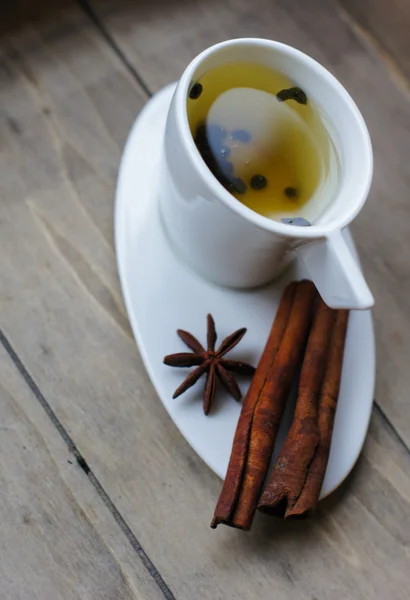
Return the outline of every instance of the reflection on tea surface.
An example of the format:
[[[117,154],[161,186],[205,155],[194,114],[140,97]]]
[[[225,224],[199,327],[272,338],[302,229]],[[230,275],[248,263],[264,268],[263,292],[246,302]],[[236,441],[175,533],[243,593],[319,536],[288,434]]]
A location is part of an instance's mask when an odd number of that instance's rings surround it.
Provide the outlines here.
[[[314,221],[323,211],[335,192],[338,176],[338,160],[333,143],[320,114],[304,92],[284,75],[265,66],[254,63],[241,62],[223,65],[206,72],[196,81],[192,83],[187,100],[187,110],[190,129],[202,158],[221,184],[245,205],[263,216],[278,220],[284,217],[300,216]]]

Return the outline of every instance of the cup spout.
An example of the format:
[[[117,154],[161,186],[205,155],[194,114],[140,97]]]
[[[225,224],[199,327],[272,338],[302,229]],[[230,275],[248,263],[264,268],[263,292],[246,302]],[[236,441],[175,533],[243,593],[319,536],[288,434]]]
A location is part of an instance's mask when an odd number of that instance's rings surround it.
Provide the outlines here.
[[[344,238],[340,230],[325,238],[309,242],[297,248],[296,251],[304,264],[325,303],[333,309],[348,309],[361,310],[370,309],[374,304],[374,299],[366,282],[357,261]]]

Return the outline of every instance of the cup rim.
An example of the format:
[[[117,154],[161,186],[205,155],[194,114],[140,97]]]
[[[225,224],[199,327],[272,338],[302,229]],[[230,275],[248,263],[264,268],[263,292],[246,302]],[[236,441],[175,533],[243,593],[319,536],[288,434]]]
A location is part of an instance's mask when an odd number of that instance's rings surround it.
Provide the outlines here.
[[[175,94],[175,114],[177,126],[182,134],[181,140],[194,167],[205,181],[207,186],[219,200],[231,210],[253,224],[262,229],[287,237],[295,237],[308,239],[328,236],[336,230],[345,228],[357,215],[367,199],[371,184],[373,172],[373,154],[370,136],[362,115],[353,99],[338,79],[316,60],[298,49],[283,43],[263,38],[235,38],[212,45],[196,56],[187,67],[179,80]],[[315,70],[339,94],[343,97],[365,146],[366,150],[365,154],[362,158],[363,162],[362,172],[364,173],[361,186],[357,192],[357,200],[350,205],[349,209],[339,217],[327,224],[302,227],[282,223],[261,215],[244,205],[228,192],[209,170],[202,158],[196,146],[190,130],[186,106],[186,101],[190,85],[194,74],[198,67],[206,58],[228,46],[255,45],[286,54],[305,64],[307,68]]]

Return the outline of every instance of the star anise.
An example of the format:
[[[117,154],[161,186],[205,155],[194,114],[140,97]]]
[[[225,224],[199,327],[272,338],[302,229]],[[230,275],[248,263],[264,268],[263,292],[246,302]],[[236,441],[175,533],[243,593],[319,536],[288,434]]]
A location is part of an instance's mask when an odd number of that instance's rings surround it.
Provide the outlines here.
[[[175,367],[185,367],[198,366],[186,378],[173,394],[173,398],[176,398],[196,383],[206,371],[207,375],[204,392],[203,408],[206,416],[209,412],[214,398],[217,378],[232,396],[239,402],[241,393],[238,385],[231,372],[248,375],[253,375],[255,368],[249,364],[236,360],[227,359],[223,357],[237,345],[246,332],[246,328],[239,329],[224,339],[219,348],[215,352],[215,346],[217,338],[213,316],[207,315],[207,351],[193,335],[183,330],[177,329],[177,333],[184,343],[191,349],[192,353],[179,353],[168,355],[164,358],[164,364]]]

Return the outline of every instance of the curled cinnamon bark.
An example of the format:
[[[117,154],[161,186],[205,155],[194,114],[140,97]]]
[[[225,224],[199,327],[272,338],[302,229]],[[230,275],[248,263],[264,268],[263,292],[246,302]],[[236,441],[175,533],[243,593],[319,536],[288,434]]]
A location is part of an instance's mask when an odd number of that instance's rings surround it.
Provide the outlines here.
[[[340,388],[345,341],[348,321],[348,310],[338,310],[329,349],[326,371],[319,401],[319,414],[318,418],[319,436],[319,442],[307,476],[306,481],[299,498],[292,509],[288,511],[287,518],[300,518],[308,516],[314,512],[317,504],[325,475],[330,451],[334,420]]]
[[[287,326],[295,295],[297,283],[293,282],[287,287],[281,301],[266,344],[243,404],[234,438],[231,455],[223,488],[218,501],[211,527],[215,528],[220,523],[230,524],[231,519],[239,493],[244,469],[246,464],[249,441],[254,411],[274,361]]]
[[[287,518],[307,516],[313,512],[318,500],[328,460],[336,405],[339,392],[348,312],[331,310],[320,300],[317,308],[308,342],[301,373],[298,396],[293,422],[283,447],[276,461],[267,485],[259,501],[258,508],[264,512]]]
[[[211,525],[214,529],[220,523],[246,530],[250,529],[261,489],[268,470],[279,425],[298,365],[302,355],[311,320],[312,307],[317,294],[313,282],[303,281],[290,285],[286,290],[282,300],[267,343],[244,402],[235,435],[229,466],[221,494],[217,504]]]

